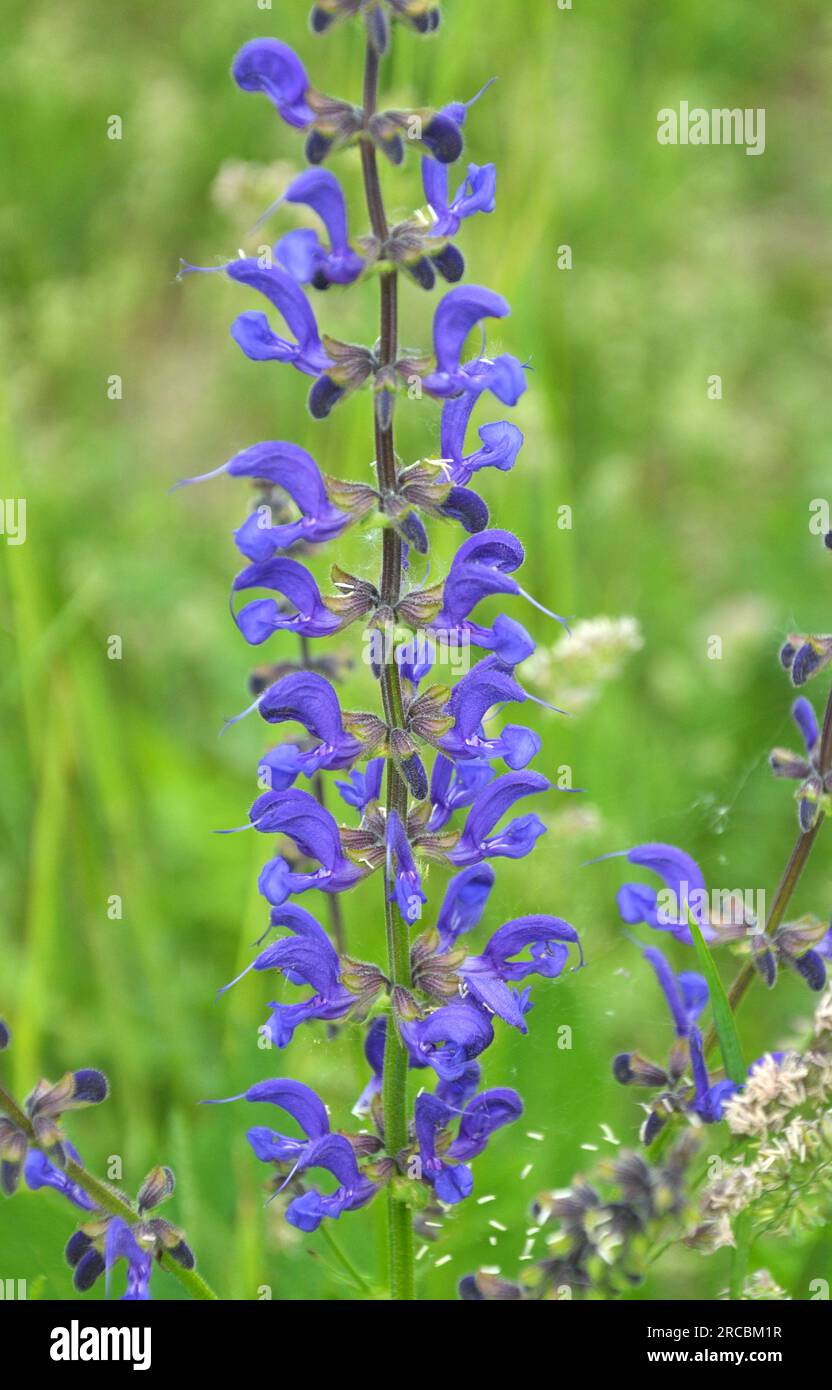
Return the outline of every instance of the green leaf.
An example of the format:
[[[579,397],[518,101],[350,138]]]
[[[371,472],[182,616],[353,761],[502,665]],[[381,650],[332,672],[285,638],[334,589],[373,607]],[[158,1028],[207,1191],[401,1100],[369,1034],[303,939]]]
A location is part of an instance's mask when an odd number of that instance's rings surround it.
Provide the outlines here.
[[[747,1077],[747,1071],[732,1009],[711,953],[698,925],[688,908],[688,919],[699,966],[708,984],[714,1023],[727,1076],[738,1085],[743,1085]]]

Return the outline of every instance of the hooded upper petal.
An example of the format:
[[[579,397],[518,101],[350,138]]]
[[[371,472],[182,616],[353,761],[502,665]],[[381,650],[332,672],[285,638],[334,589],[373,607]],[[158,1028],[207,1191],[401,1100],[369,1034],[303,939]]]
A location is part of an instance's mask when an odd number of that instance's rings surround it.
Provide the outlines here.
[[[232,76],[241,89],[251,92],[262,92],[271,100],[284,120],[295,128],[305,128],[313,122],[314,114],[305,100],[310,86],[306,71],[300,59],[289,46],[275,39],[263,38],[253,40],[245,44],[236,55],[232,67]]]

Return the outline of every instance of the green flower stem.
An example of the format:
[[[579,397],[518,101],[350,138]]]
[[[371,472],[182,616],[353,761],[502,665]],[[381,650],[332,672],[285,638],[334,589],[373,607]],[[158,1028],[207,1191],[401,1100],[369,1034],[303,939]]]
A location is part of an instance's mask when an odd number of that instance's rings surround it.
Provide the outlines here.
[[[383,1105],[386,1151],[394,1158],[408,1143],[407,1102],[407,1054],[392,1015],[388,1023],[384,1060]],[[373,233],[383,243],[389,235],[375,149],[366,127],[377,106],[379,57],[368,41],[365,64],[363,105],[365,133],[361,141],[361,156],[366,200]],[[409,1301],[415,1298],[412,1217],[408,1205],[396,1199],[394,1183],[388,1189],[389,1284],[391,1300]],[[383,876],[389,978],[394,986],[410,987],[409,930],[388,897],[387,874]],[[398,348],[398,277],[395,270],[380,275],[380,329],[379,368],[391,368],[396,360]],[[389,526],[384,531],[380,591],[382,605],[393,608],[401,595],[402,547],[400,536]],[[397,479],[396,458],[392,418],[382,424],[374,401],[376,460],[379,488],[382,498],[396,491]],[[403,728],[403,706],[398,667],[393,660],[384,664],[381,680],[383,706],[388,724]],[[408,804],[407,787],[389,756],[386,771],[386,800],[388,815],[395,810],[405,823]]]
[[[69,1178],[87,1193],[102,1211],[119,1217],[129,1224],[136,1224],[140,1218],[133,1206],[123,1194],[76,1163],[72,1159],[68,1159],[64,1170]],[[160,1257],[159,1264],[182,1284],[195,1300],[218,1300],[218,1296],[196,1270],[186,1270],[165,1251]],[[36,1138],[33,1128],[27,1116],[5,1089],[0,1086],[0,1108],[25,1135],[30,1143],[35,1144]]]
[[[812,829],[799,835],[782,876],[766,921],[766,935],[772,936],[782,922],[791,899],[804,870],[825,818],[821,811]],[[829,691],[821,734],[818,764],[822,775],[832,770],[832,690]],[[736,1011],[757,973],[752,963],[747,963],[736,976],[728,992],[728,999],[732,1010]],[[711,1026],[705,1039],[706,1054],[712,1051],[718,1041],[715,1028]]]

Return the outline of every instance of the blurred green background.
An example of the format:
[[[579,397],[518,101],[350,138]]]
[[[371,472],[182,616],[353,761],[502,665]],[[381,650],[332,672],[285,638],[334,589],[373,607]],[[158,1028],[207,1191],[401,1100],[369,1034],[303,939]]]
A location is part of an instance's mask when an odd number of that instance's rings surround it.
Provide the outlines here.
[[[342,1126],[365,1079],[356,1038],[303,1031],[283,1057],[256,1046],[273,985],[250,977],[215,1004],[214,991],[247,962],[265,923],[255,877],[270,847],[255,835],[214,836],[245,819],[264,733],[253,718],[219,739],[222,720],[245,705],[250,656],[227,615],[227,591],[237,563],[229,534],[245,513],[245,489],[224,480],[169,497],[169,486],[264,438],[296,439],[329,471],[363,479],[371,457],[367,396],[358,395],[320,426],[305,415],[306,381],[286,368],[247,362],[227,335],[234,314],[261,305],[219,276],[174,282],[179,256],[207,265],[276,237],[291,224],[280,213],[253,239],[246,229],[302,165],[301,139],[228,78],[233,52],[251,36],[275,33],[304,54],[313,84],[358,101],[362,42],[351,25],[314,40],[303,0],[259,9],[254,0],[64,5],[9,0],[2,89],[2,497],[27,499],[27,543],[2,546],[1,1007],[15,1034],[2,1071],[22,1096],[37,1080],[83,1064],[105,1068],[113,1093],[103,1109],[69,1118],[69,1133],[96,1172],[118,1154],[131,1192],[154,1161],[172,1164],[179,1184],[169,1215],[185,1227],[207,1277],[225,1298],[343,1298],[320,1236],[301,1237],[264,1205],[263,1172],[245,1144],[246,1107],[197,1108],[282,1069],[321,1090]],[[498,211],[467,224],[461,239],[471,279],[504,292],[514,309],[489,344],[530,359],[535,375],[516,415],[527,441],[513,474],[481,475],[494,522],[514,528],[528,548],[524,587],[563,614],[636,618],[644,641],[614,677],[574,700],[575,717],[531,717],[545,737],[541,771],[569,765],[586,796],[549,803],[550,832],[529,861],[501,861],[485,929],[526,910],[556,911],[581,929],[590,965],[551,987],[538,980],[529,1038],[503,1030],[484,1062],[486,1084],[516,1084],[528,1103],[523,1123],[499,1136],[476,1166],[477,1192],[498,1200],[456,1211],[419,1265],[423,1297],[452,1299],[458,1277],[483,1263],[516,1273],[533,1194],[594,1163],[603,1123],[632,1143],[640,1118],[636,1095],[610,1080],[609,1057],[627,1046],[661,1057],[671,1037],[654,981],[620,931],[614,901],[621,865],[580,866],[595,855],[655,838],[686,846],[714,886],[774,889],[796,829],[789,787],[769,780],[766,751],[791,738],[788,685],[775,658],[784,631],[829,629],[829,555],[809,529],[810,503],[829,491],[829,9],[823,0],[576,0],[570,12],[550,0],[446,0],[442,34],[428,42],[400,29],[382,81],[388,105],[467,99],[496,73],[500,77],[467,124],[467,158],[498,163]],[[0,1207],[2,1277],[26,1278],[48,1298],[72,1296],[60,1250],[74,1219],[57,1194],[24,1194]],[[679,104],[766,108],[767,149],[660,147],[655,113]],[[793,975],[767,997],[756,987],[740,1018],[749,1057],[782,1042],[811,1011],[811,998]],[[657,1299],[715,1298],[728,1282],[725,1253],[666,1257],[643,1292]],[[830,1261],[830,1245],[775,1243],[751,1254],[798,1298]],[[315,301],[325,330],[368,342],[376,333],[376,285]],[[345,900],[351,949],[367,957],[383,949],[378,879]],[[400,446],[408,459],[438,452],[438,411],[429,402],[401,408]],[[338,1237],[365,1271],[376,1266],[383,1204],[339,1224]],[[828,911],[832,874],[823,840],[796,901],[800,910]],[[403,171],[383,170],[390,210],[405,216],[422,201],[415,159]],[[426,344],[433,298],[404,289],[403,341]],[[377,573],[378,535],[360,531],[339,548],[349,567]],[[347,188],[355,231],[364,231],[356,152],[334,165]],[[548,696],[560,704],[593,668],[554,664]],[[523,605],[511,609],[545,646],[560,630]],[[372,693],[360,667],[343,699],[359,709]],[[460,536],[445,530],[432,557],[437,576]],[[178,1298],[180,1287],[158,1272],[154,1295]],[[427,886],[434,911],[445,877],[433,869]],[[274,659],[293,654],[290,638],[270,644]],[[724,398],[708,399],[707,379],[719,374]],[[122,117],[123,139],[107,139],[110,116]],[[107,917],[112,894],[123,898],[123,920]],[[560,1026],[573,1028],[572,1050],[557,1048]],[[558,269],[558,248],[569,245],[574,268]],[[123,378],[123,399],[107,398],[112,375]],[[560,506],[572,507],[572,530],[557,527]],[[722,660],[708,659],[710,637],[722,637]],[[121,637],[122,659],[108,659],[110,637]]]

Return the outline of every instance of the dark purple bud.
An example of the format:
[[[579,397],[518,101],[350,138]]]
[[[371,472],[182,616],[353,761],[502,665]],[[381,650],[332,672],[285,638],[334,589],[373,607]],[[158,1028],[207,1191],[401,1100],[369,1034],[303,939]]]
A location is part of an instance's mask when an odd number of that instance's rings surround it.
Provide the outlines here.
[[[404,142],[400,137],[396,136],[382,145],[383,152],[393,165],[398,166],[402,165],[404,161]]]
[[[195,1268],[196,1260],[193,1252],[185,1240],[180,1240],[177,1244],[171,1247],[167,1252],[179,1265],[188,1270]]]
[[[630,1054],[624,1053],[615,1056],[612,1063],[612,1069],[613,1075],[618,1083],[624,1085],[631,1084],[634,1079],[630,1064]]]
[[[406,268],[412,277],[420,287],[428,291],[434,288],[436,277],[431,261],[424,257],[416,261],[407,263]]]
[[[9,1046],[11,1039],[10,1030],[4,1021],[0,1019],[0,1051],[5,1049]]]
[[[310,26],[313,32],[317,34],[323,34],[334,22],[335,16],[326,12],[318,6],[314,6],[310,14]]]
[[[485,1301],[483,1296],[478,1287],[475,1275],[467,1275],[460,1280],[458,1287],[458,1293],[461,1301]]]
[[[65,1257],[71,1268],[76,1268],[82,1258],[90,1248],[92,1244],[91,1238],[84,1232],[78,1229],[70,1238],[65,1248]]]
[[[794,686],[800,686],[807,682],[821,664],[821,656],[813,645],[808,642],[802,645],[796,653],[791,664],[791,676]]]
[[[779,657],[782,667],[787,670],[790,670],[793,663],[796,649],[790,641],[787,641],[780,650]]]
[[[308,162],[313,165],[321,164],[326,158],[331,149],[334,142],[333,138],[326,136],[318,130],[312,130],[306,139],[305,148],[305,154]]]
[[[773,952],[764,944],[760,938],[755,938],[753,949],[753,964],[768,988],[773,988],[776,983],[777,973],[776,959]]]
[[[801,797],[798,806],[798,817],[801,831],[805,834],[811,831],[817,821],[820,809],[816,801],[806,797]]]
[[[456,283],[463,279],[465,271],[465,261],[463,255],[456,247],[449,243],[443,250],[432,256],[433,262],[445,280],[451,283]]]
[[[820,991],[824,988],[826,981],[826,969],[824,959],[815,950],[808,950],[800,957],[794,960],[795,967],[811,989],[815,991]]]
[[[73,1285],[79,1293],[87,1292],[104,1272],[105,1268],[105,1262],[103,1256],[95,1249],[91,1247],[81,1257],[76,1265],[73,1280]]]
[[[74,1085],[73,1104],[97,1104],[103,1102],[107,1097],[109,1088],[107,1080],[103,1073],[94,1069],[82,1069],[74,1073]]]
[[[437,8],[430,11],[426,14],[415,16],[412,22],[415,29],[422,34],[429,34],[434,32],[439,28],[441,20],[441,11]]]
[[[649,1147],[659,1134],[664,1127],[666,1121],[664,1115],[657,1111],[652,1111],[642,1127],[641,1134],[641,1141],[645,1147]]]
[[[389,45],[389,24],[386,13],[379,3],[370,10],[365,19],[369,40],[376,54],[380,57],[385,54]]]
[[[832,531],[830,531],[825,534],[824,539],[824,543],[827,548],[832,549]]]
[[[422,142],[440,163],[447,164],[455,162],[462,153],[463,139],[459,125],[451,118],[440,113],[432,118],[424,128]]]
[[[422,761],[418,755],[414,753],[402,760],[401,771],[414,798],[418,801],[423,801],[428,793],[428,781],[426,772]]]
[[[480,496],[467,487],[453,487],[440,508],[442,513],[452,519],[456,520],[471,534],[482,532],[488,526],[489,518],[488,507]]]
[[[393,165],[398,166],[404,162],[405,151],[403,140],[396,127],[396,122],[385,113],[381,113],[372,117],[369,124],[370,133],[376,146]]]
[[[412,547],[417,553],[422,555],[427,554],[429,547],[428,537],[424,525],[416,513],[411,511],[396,522],[396,528],[408,545]]]
[[[618,1054],[613,1060],[612,1067],[614,1077],[620,1084],[644,1086],[653,1088],[667,1084],[668,1078],[665,1070],[637,1053]]]
[[[308,407],[313,418],[318,420],[327,418],[334,407],[346,393],[344,388],[339,386],[327,375],[321,375],[314,384],[310,391],[308,398]]]
[[[18,1188],[21,1170],[21,1163],[13,1160],[5,1159],[0,1164],[0,1191],[6,1196],[12,1197]]]

